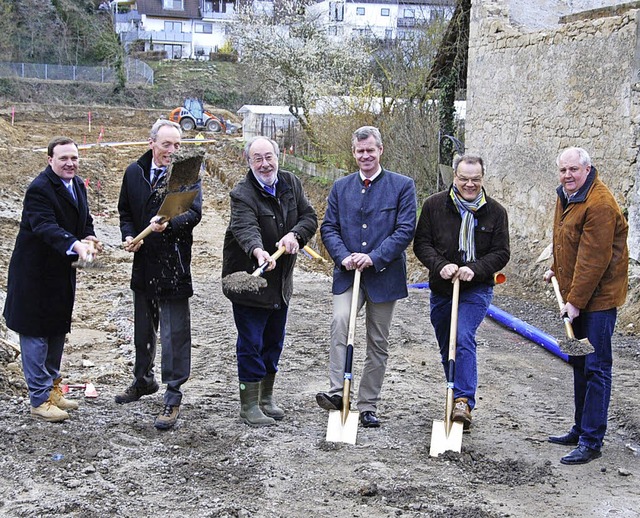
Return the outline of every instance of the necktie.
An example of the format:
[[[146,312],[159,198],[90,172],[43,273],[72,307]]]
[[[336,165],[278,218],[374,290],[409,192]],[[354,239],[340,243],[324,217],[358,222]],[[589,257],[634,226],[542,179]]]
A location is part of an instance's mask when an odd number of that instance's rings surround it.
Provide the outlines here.
[[[368,188],[370,186],[371,182],[371,180],[367,178],[368,179],[364,179],[364,184],[365,188]]]
[[[162,176],[164,172],[164,168],[155,168],[151,170],[150,180],[151,186],[154,187],[158,182]]]
[[[73,185],[73,181],[71,181],[67,186],[68,189],[74,201],[77,201],[77,199]]]
[[[275,196],[275,194],[276,190],[275,185],[271,186],[267,185],[264,185],[264,190],[273,196]]]

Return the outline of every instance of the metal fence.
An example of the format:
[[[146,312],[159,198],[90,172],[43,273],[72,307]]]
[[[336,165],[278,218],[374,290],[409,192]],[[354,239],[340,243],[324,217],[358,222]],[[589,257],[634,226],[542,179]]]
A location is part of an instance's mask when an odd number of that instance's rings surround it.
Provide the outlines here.
[[[45,80],[54,80],[88,82],[111,83],[116,81],[116,74],[114,69],[110,67],[100,67],[27,63],[0,62],[0,77],[15,77]],[[125,64],[126,81],[132,83],[142,83],[152,85],[154,80],[153,70],[144,62],[134,59],[126,59]]]

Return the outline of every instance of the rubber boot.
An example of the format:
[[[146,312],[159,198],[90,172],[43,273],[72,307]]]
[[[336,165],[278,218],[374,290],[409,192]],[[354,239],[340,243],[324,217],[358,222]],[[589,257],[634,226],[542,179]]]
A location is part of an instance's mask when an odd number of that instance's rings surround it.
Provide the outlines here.
[[[241,409],[240,416],[248,425],[257,427],[262,426],[267,426],[275,424],[275,420],[265,415],[259,407],[260,382],[239,382],[240,391]]]
[[[273,389],[275,378],[275,373],[268,373],[261,382],[260,399],[260,407],[265,415],[276,420],[283,420],[285,413],[283,409],[277,406],[274,400],[273,393]]]

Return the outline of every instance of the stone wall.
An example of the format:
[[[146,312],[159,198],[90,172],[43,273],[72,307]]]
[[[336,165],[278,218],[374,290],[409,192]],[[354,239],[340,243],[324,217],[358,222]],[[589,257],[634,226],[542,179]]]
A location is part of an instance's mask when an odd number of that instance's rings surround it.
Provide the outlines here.
[[[551,241],[555,189],[558,185],[555,159],[560,150],[572,144],[588,150],[603,179],[629,216],[631,230],[629,242],[632,256],[637,260],[640,254],[640,205],[638,164],[638,134],[640,123],[638,14],[637,5],[600,9],[580,15],[565,10],[556,27],[534,30],[514,23],[509,13],[511,5],[505,1],[473,2],[470,41],[467,97],[466,148],[487,158],[487,191],[507,207],[510,219],[513,254],[507,272],[537,282],[548,263],[536,264],[537,257]]]

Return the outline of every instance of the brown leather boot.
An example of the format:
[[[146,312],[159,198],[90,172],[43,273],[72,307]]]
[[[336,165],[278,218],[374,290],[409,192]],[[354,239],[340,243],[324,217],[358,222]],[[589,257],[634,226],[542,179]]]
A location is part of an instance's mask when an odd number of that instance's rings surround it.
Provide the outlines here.
[[[467,398],[456,398],[454,402],[454,408],[452,412],[452,421],[457,421],[463,423],[464,430],[469,428],[472,420],[470,407],[469,407]]]
[[[62,391],[60,387],[61,378],[57,378],[59,379],[54,380],[54,385],[49,395],[49,401],[54,405],[60,409],[65,411],[72,410],[76,410],[79,408],[79,404],[75,401],[69,400],[65,398]]]
[[[61,422],[69,418],[69,414],[65,411],[60,409],[48,400],[37,407],[31,407],[31,415],[40,419],[50,422]]]

